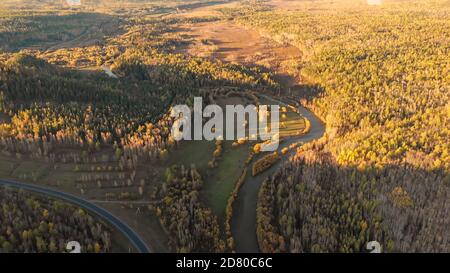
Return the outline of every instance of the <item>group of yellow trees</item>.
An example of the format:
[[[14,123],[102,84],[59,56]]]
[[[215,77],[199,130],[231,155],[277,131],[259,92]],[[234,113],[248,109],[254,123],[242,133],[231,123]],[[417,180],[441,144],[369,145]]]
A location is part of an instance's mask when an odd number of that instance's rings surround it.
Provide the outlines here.
[[[312,151],[314,160],[297,159],[283,167],[275,177],[264,184],[260,194],[258,221],[258,236],[261,249],[265,251],[319,252],[340,251],[364,251],[364,244],[370,240],[379,240],[387,251],[449,251],[449,232],[441,227],[449,224],[444,212],[448,210],[447,202],[450,164],[450,16],[450,7],[446,1],[383,1],[382,6],[371,6],[353,1],[341,0],[331,3],[327,1],[302,1],[296,10],[275,10],[266,6],[243,7],[231,12],[238,23],[255,28],[281,42],[296,45],[303,51],[301,78],[311,86],[308,98],[301,93],[294,95],[326,122],[327,130],[326,137],[321,141],[320,148],[313,146],[299,150],[298,156]],[[326,160],[319,154],[326,154]]]
[[[155,192],[155,199],[160,200],[156,206],[156,212],[160,219],[161,223],[168,232],[171,239],[172,246],[176,251],[181,253],[198,252],[225,252],[225,243],[221,237],[219,225],[216,217],[210,208],[205,207],[201,204],[199,193],[202,189],[203,182],[201,176],[193,165],[188,169],[182,165],[167,168],[165,174],[165,181]]]
[[[256,87],[263,89],[276,88],[277,84],[271,79],[270,74],[255,68],[186,56],[173,52],[173,46],[181,41],[170,32],[180,20],[160,19],[144,19],[128,16],[122,27],[125,33],[93,45],[48,51],[30,50],[19,52],[7,52],[0,54],[0,149],[4,155],[20,160],[33,160],[56,165],[69,163],[80,176],[74,182],[83,195],[89,196],[101,192],[108,199],[130,200],[136,198],[145,198],[147,190],[145,178],[149,176],[148,165],[163,163],[170,155],[170,150],[177,145],[170,133],[173,120],[167,113],[172,105],[185,104],[191,105],[193,96],[203,96],[207,100],[211,89],[230,88],[238,92]],[[185,230],[173,232],[172,227],[167,227],[168,232],[177,236],[182,240],[172,245],[179,251],[221,251],[225,246],[218,236],[212,213],[201,205],[200,201],[189,194],[190,201],[199,206],[188,213],[201,214],[186,220]],[[166,214],[164,224],[171,222],[169,210],[176,206],[185,206],[187,197],[184,192],[172,195],[173,204],[161,203],[160,210]],[[79,71],[85,67],[107,65],[118,78],[109,77],[102,72]],[[53,20],[56,14],[46,18],[21,16],[8,19],[16,23],[26,18],[31,25],[47,20]],[[214,158],[220,157],[222,144],[218,143]],[[83,18],[86,14],[73,14],[68,19]],[[96,166],[91,170],[86,170],[87,163]],[[197,233],[188,234],[195,228],[199,228]],[[0,30],[0,35],[11,35]],[[56,31],[52,27],[49,32]]]
[[[273,165],[278,161],[280,160],[280,155],[276,151],[267,155],[266,155],[255,162],[252,167],[252,175],[255,176],[262,172],[263,172],[269,168]]]
[[[418,157],[426,157],[426,162],[415,162],[418,167],[431,168],[450,168],[449,140],[450,63],[449,6],[443,1],[410,1],[403,3],[392,3],[388,0],[380,7],[342,0],[333,4],[323,1],[303,1],[299,11],[256,9],[243,9],[236,22],[254,27],[279,41],[293,44],[304,50],[303,68],[300,72],[305,82],[320,86],[321,91],[314,98],[302,101],[326,122],[330,139],[329,147],[340,164],[358,165],[398,163]],[[302,98],[302,94],[297,94],[298,98]]]
[[[450,207],[447,201],[449,195],[450,175],[444,171],[420,169],[410,164],[388,165],[381,169],[350,167],[336,164],[334,157],[326,148],[326,142],[322,140],[303,146],[294,157],[285,164],[269,179],[264,182],[259,193],[257,216],[257,235],[260,248],[265,252],[365,252],[367,243],[374,240],[380,242],[383,252],[448,252],[450,248],[449,242],[450,234],[448,230]]]
[[[55,201],[33,195],[29,193],[4,188],[0,187],[0,229],[0,253],[33,253],[40,252],[59,253],[66,252],[66,245],[68,241],[73,240],[80,242],[82,247],[81,252],[108,252],[112,250],[111,233],[108,227],[94,219],[93,217],[82,210],[60,201]]]

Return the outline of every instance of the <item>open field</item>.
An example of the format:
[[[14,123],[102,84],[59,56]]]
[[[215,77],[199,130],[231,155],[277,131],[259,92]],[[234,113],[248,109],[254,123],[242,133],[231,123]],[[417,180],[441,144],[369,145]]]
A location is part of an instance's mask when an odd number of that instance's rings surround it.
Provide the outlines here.
[[[289,87],[296,85],[296,74],[298,70],[297,63],[294,61],[301,58],[301,53],[296,47],[284,44],[277,43],[270,39],[262,36],[256,31],[239,26],[228,21],[218,21],[218,22],[183,25],[179,27],[183,30],[179,33],[187,38],[190,42],[188,46],[180,49],[180,51],[191,55],[221,60],[225,62],[234,62],[254,66],[259,66],[271,70],[275,73],[274,77],[281,83]]]
[[[155,252],[258,252],[364,252],[366,241],[379,239],[388,251],[449,251],[448,223],[449,145],[450,36],[449,3],[445,0],[385,0],[374,6],[362,0],[242,1],[203,0],[147,1],[121,1],[91,0],[70,8],[64,1],[32,1],[4,0],[0,5],[0,178],[46,186],[75,195],[106,208],[136,231]],[[280,104],[280,146],[273,156],[259,150],[262,144],[244,139],[233,141],[176,141],[170,130],[175,119],[169,115],[172,106],[179,104],[193,105],[193,97],[199,97],[207,104],[230,105]],[[0,252],[10,249],[0,241]]]

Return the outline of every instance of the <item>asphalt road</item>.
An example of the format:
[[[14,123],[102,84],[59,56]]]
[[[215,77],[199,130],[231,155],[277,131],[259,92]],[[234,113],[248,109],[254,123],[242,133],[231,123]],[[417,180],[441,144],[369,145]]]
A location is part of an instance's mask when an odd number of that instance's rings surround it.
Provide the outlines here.
[[[0,180],[0,185],[2,185],[17,188],[31,191],[49,196],[55,198],[61,199],[68,202],[76,205],[83,208],[92,213],[96,214],[102,218],[126,236],[137,251],[141,253],[150,253],[149,249],[142,239],[127,225],[121,220],[106,210],[90,202],[70,194],[59,191],[45,187],[29,184],[17,182],[12,181]]]

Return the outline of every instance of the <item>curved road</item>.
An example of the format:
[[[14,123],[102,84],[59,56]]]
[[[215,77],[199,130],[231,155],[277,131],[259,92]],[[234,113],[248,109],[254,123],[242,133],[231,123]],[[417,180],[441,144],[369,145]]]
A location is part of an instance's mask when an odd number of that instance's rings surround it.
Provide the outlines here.
[[[246,178],[244,183],[241,188],[233,205],[233,214],[231,223],[233,236],[236,244],[236,252],[241,253],[254,253],[259,252],[259,248],[256,233],[256,215],[259,190],[262,183],[266,178],[276,172],[279,166],[288,160],[289,156],[283,156],[281,160],[263,173],[254,177],[251,174],[251,168],[252,164],[249,164]],[[293,143],[300,142],[305,143],[322,137],[325,131],[325,127],[321,120],[303,106],[298,106],[298,113],[309,120],[311,124],[311,129],[307,134],[297,137],[292,137],[284,140],[280,145],[279,150]],[[260,94],[259,96],[263,97],[280,105],[288,105],[290,102],[285,102]]]
[[[55,190],[45,187],[29,184],[17,182],[12,181],[0,180],[0,185],[8,186],[16,188],[23,189],[43,194],[72,203],[85,209],[99,216],[116,228],[127,237],[137,251],[141,253],[148,253],[150,252],[147,246],[141,238],[131,228],[118,218],[106,210],[92,203],[70,194]]]

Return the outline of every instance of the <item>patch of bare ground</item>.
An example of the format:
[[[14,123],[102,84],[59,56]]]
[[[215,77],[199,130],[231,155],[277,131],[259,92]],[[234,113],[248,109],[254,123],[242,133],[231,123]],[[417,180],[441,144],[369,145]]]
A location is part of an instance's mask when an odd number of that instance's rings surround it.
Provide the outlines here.
[[[195,56],[213,59],[217,59],[225,62],[236,63],[252,66],[260,66],[271,70],[274,72],[276,80],[287,87],[295,86],[298,81],[296,73],[299,71],[298,66],[298,62],[302,55],[299,49],[291,45],[278,43],[267,37],[264,37],[254,30],[248,29],[228,21],[215,21],[217,22],[195,23],[182,25],[180,34],[190,41],[189,45],[180,48],[179,52]]]
[[[82,47],[84,47],[99,44],[105,39],[105,37],[116,35],[122,32],[119,27],[119,21],[115,17],[109,20],[105,20],[99,25],[95,25],[87,28],[81,32],[79,36],[69,41],[62,42],[54,45],[46,49],[48,51],[53,51],[59,49]]]

